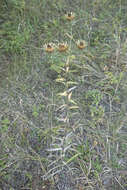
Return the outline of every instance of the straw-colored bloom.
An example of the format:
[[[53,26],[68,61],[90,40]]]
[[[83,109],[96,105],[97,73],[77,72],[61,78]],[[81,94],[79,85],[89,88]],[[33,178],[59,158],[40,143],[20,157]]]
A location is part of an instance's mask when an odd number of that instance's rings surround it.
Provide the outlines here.
[[[74,19],[75,18],[75,14],[72,12],[68,12],[70,13],[65,14],[65,18],[70,21]]]
[[[44,46],[45,51],[50,53],[53,52],[55,48],[54,49],[54,44],[50,43],[46,44]]]
[[[67,43],[59,43],[58,46],[58,51],[61,52],[65,52],[68,48],[68,47]]]
[[[85,41],[83,40],[78,40],[76,43],[78,48],[80,49],[84,49],[87,45]]]

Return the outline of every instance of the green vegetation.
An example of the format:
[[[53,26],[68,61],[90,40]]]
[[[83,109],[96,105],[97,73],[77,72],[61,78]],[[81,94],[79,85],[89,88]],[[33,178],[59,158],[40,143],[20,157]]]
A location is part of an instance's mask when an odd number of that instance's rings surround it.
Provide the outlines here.
[[[127,185],[127,101],[127,60],[127,22],[126,0],[77,0],[70,1],[66,0],[30,0],[2,0],[0,7],[0,118],[0,189],[8,189],[13,190],[24,189],[77,190],[93,189],[106,190],[126,189]]]

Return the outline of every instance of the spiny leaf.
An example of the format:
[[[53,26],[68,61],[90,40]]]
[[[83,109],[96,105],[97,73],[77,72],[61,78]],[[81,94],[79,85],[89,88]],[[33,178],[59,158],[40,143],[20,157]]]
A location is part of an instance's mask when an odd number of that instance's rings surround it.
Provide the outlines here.
[[[62,92],[64,93],[58,93],[59,96],[67,96],[68,95],[67,91]]]
[[[69,107],[69,109],[78,109],[80,107],[76,106],[73,106]]]
[[[56,82],[64,82],[66,80],[63,78],[58,78],[57,77]]]

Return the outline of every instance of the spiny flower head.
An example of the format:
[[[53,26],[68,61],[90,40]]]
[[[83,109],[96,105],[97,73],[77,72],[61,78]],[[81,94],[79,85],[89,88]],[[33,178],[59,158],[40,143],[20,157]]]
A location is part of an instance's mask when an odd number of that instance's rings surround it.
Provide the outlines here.
[[[58,46],[58,51],[61,52],[65,52],[68,48],[67,42],[65,43],[59,43]]]
[[[50,53],[54,51],[55,48],[53,43],[47,43],[49,44],[45,44],[44,47],[45,51]]]
[[[75,14],[73,12],[69,12],[65,14],[65,18],[70,21],[74,19],[75,18]]]
[[[87,43],[83,40],[78,40],[76,43],[78,48],[80,49],[84,49],[87,45]]]

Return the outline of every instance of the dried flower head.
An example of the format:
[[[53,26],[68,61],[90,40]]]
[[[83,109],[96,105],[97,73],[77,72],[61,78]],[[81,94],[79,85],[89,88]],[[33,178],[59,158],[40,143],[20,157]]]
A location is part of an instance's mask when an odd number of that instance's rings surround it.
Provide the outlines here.
[[[74,19],[75,15],[73,12],[68,12],[70,13],[65,14],[65,18],[70,21]]]
[[[54,51],[55,47],[54,49],[54,44],[52,43],[47,43],[49,44],[45,44],[44,47],[45,51],[50,53]]]
[[[58,51],[61,52],[65,52],[68,48],[68,47],[67,43],[59,43],[58,46]]]
[[[84,49],[87,45],[85,41],[83,40],[78,40],[76,43],[79,49]]]

